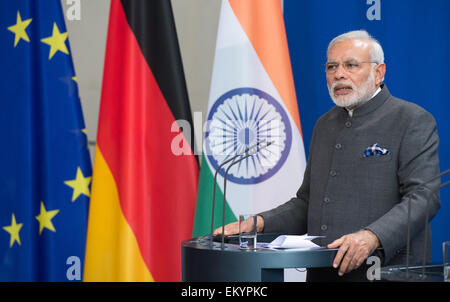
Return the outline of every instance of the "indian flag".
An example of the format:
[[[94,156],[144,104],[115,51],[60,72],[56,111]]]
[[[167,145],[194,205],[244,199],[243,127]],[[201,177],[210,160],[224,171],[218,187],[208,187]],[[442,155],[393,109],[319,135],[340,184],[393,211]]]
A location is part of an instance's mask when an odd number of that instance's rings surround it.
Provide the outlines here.
[[[211,228],[211,220],[214,173],[220,164],[234,155],[259,142],[263,145],[273,142],[270,146],[231,167],[227,175],[225,214],[225,223],[236,221],[239,214],[251,214],[270,209],[289,200],[301,185],[306,164],[300,121],[283,19],[281,4],[279,0],[223,0],[221,10],[207,116],[207,124],[203,146],[203,153],[193,232],[194,237],[210,234]],[[222,205],[224,189],[224,168],[219,173],[217,179],[214,228],[222,225]]]

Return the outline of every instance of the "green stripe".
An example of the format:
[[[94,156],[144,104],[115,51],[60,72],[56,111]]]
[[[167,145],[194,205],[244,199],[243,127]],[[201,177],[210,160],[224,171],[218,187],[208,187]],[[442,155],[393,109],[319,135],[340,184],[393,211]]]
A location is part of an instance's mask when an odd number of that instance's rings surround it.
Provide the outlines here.
[[[193,231],[193,237],[199,237],[205,235],[210,234],[211,230],[212,199],[213,195],[214,175],[210,168],[204,155],[202,157],[202,161],[198,191],[194,224]],[[217,184],[216,189],[214,224],[214,229],[218,227],[222,226],[223,196],[223,193]],[[229,206],[227,201],[226,203],[225,218],[225,224],[232,222],[237,221],[236,217]]]

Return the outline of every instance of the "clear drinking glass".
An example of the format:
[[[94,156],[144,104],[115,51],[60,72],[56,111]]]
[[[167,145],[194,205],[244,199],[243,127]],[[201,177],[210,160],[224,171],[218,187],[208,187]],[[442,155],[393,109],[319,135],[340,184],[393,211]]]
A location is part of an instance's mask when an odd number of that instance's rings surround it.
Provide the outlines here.
[[[446,241],[448,242],[443,242],[443,269],[444,281],[446,282],[450,282],[450,259],[449,255],[450,249],[450,241]]]
[[[253,214],[240,214],[239,217],[239,243],[241,249],[251,250],[256,248],[257,238],[257,216]]]

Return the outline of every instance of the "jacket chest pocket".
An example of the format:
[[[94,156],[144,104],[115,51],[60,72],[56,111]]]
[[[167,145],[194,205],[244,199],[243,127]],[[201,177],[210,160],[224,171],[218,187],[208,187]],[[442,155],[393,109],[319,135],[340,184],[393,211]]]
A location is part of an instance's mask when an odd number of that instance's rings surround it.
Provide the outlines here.
[[[363,165],[366,164],[372,164],[385,163],[391,161],[392,157],[392,154],[386,154],[384,155],[376,155],[365,157],[362,155],[360,156],[359,163]]]

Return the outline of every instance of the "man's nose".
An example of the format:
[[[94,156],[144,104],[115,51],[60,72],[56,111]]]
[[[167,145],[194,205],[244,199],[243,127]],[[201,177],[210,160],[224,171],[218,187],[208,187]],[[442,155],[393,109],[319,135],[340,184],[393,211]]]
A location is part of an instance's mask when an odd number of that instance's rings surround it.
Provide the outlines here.
[[[343,64],[339,64],[334,75],[335,79],[345,79],[347,75],[347,72],[343,66]]]

